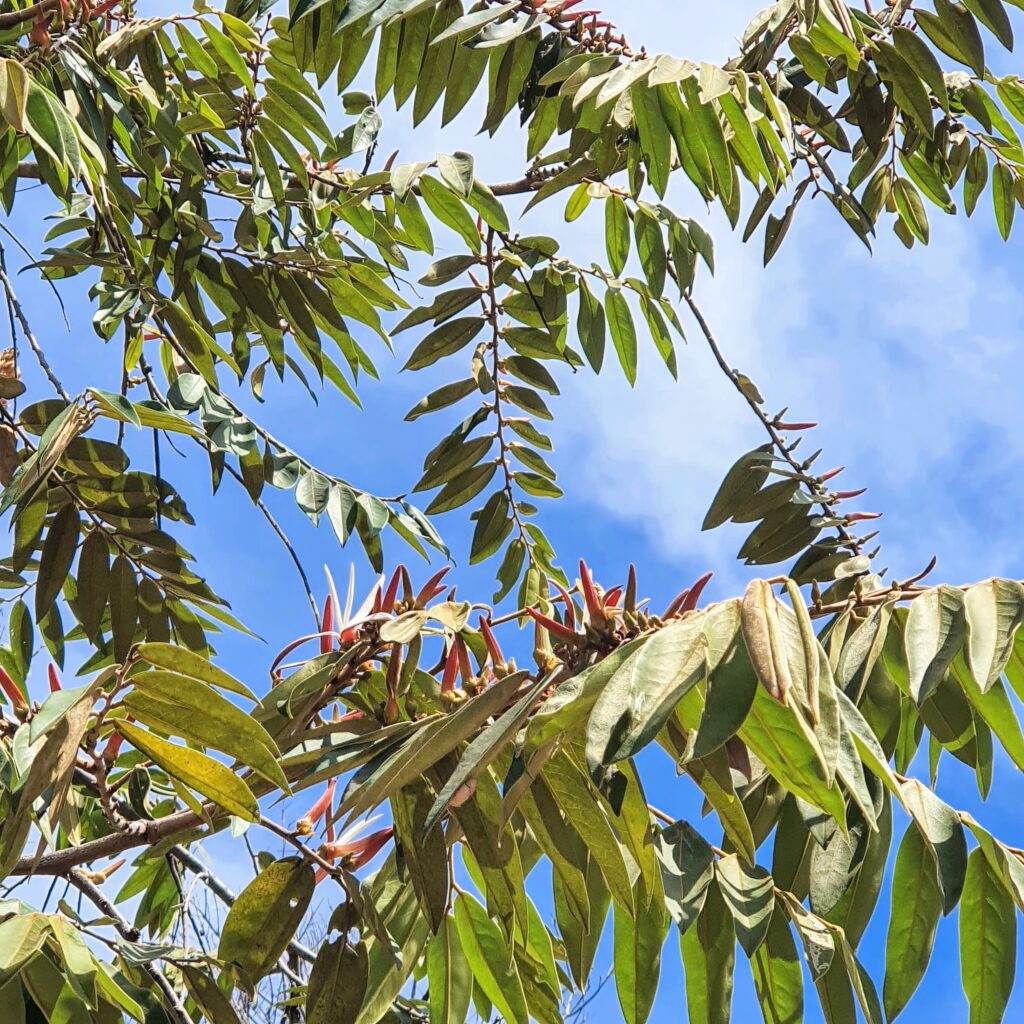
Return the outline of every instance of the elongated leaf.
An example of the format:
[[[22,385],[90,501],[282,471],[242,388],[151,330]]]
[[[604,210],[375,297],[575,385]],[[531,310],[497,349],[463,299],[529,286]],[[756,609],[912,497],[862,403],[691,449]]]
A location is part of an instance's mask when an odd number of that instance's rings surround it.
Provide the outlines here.
[[[312,897],[314,886],[314,870],[299,856],[276,860],[259,874],[238,896],[224,921],[217,952],[218,958],[237,965],[253,984],[272,970],[299,926]]]
[[[178,746],[160,738],[154,734],[118,719],[116,726],[129,742],[174,778],[196,790],[208,799],[232,813],[249,821],[258,821],[260,814],[255,796],[244,781],[221,763],[197,751]]]
[[[523,987],[500,929],[490,918],[482,905],[468,893],[460,893],[456,899],[454,918],[462,950],[476,982],[503,1017],[512,1024],[527,1024],[528,1014]]]
[[[429,987],[430,1021],[439,1024],[463,1024],[467,1018],[472,990],[472,974],[468,960],[462,950],[458,932],[453,917],[444,917],[439,929],[427,947],[427,978]]]
[[[737,938],[748,957],[753,957],[767,934],[774,908],[774,896],[771,876],[763,868],[746,866],[737,856],[732,854],[718,860],[715,865],[715,875],[725,902],[732,914]]]
[[[963,592],[949,586],[940,586],[927,592],[912,603],[906,622],[904,637],[909,674],[909,695],[920,705],[935,692],[964,640],[966,632],[965,601]]]
[[[970,1024],[996,1024],[1003,1020],[1014,981],[1017,941],[1017,923],[1014,903],[981,849],[975,849],[969,857],[960,915],[961,976],[970,1007]]]
[[[689,1024],[730,1024],[735,960],[735,936],[732,917],[716,882],[709,888],[704,907],[693,927],[679,937],[685,975],[686,999]]]
[[[780,913],[775,913],[772,918],[764,943],[757,950],[751,962],[756,992],[766,1024],[796,1024],[803,1020],[803,977],[799,958],[788,920]]]
[[[935,854],[914,824],[910,824],[898,849],[894,870],[892,906],[886,946],[883,1000],[887,1020],[892,1021],[902,1012],[920,983],[930,960],[938,924],[942,911],[942,897]]]
[[[903,802],[932,850],[937,861],[939,882],[942,892],[943,911],[946,915],[955,907],[963,887],[967,860],[966,840],[963,827],[956,812],[937,797],[932,791],[916,780],[907,780],[901,784]]]
[[[714,856],[709,844],[685,821],[681,820],[660,831],[655,840],[655,848],[661,872],[667,910],[682,934],[693,924],[703,908],[708,888],[714,877]]]

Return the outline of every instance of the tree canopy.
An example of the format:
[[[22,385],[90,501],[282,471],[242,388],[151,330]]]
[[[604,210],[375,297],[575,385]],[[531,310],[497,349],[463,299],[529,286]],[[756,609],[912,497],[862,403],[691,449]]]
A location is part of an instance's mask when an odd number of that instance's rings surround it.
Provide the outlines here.
[[[670,205],[669,193],[714,206],[771,261],[804,203],[820,195],[866,247],[890,228],[907,248],[929,243],[929,218],[987,207],[1005,239],[1024,200],[1024,78],[990,71],[993,52],[1012,49],[1017,0],[777,1],[749,22],[735,57],[720,66],[648,49],[577,0],[240,0],[144,17],[130,0],[2,2],[0,33],[0,281],[13,343],[0,357],[0,508],[13,540],[0,566],[7,643],[0,647],[0,1021],[90,1024],[273,1020],[334,1024],[482,1019],[555,1024],[578,1017],[606,933],[622,1019],[639,1024],[649,1017],[670,932],[678,932],[690,1024],[728,1022],[739,945],[767,1022],[798,1022],[811,998],[829,1023],[892,1021],[908,1004],[926,971],[940,919],[958,909],[962,980],[975,1024],[1003,1020],[1015,976],[1017,909],[1024,909],[1024,853],[934,792],[944,755],[968,765],[987,796],[998,748],[1023,771],[1024,583],[1007,579],[935,584],[931,568],[896,579],[878,569],[875,521],[800,442],[815,425],[769,410],[756,383],[734,367],[697,301],[716,258],[708,230]],[[764,572],[741,595],[707,604],[705,575],[656,614],[633,570],[616,582],[561,564],[543,529],[543,504],[561,495],[548,434],[564,369],[616,373],[637,384],[638,349],[649,344],[675,376],[685,330],[706,346],[765,436],[729,468],[702,525],[748,524],[738,558]],[[313,628],[277,653],[264,680],[242,679],[216,656],[217,635],[248,630],[230,611],[230,580],[209,579],[185,546],[190,525],[211,533],[247,528],[226,517],[195,520],[160,456],[172,448],[208,465],[214,491],[239,485],[291,554],[310,604]],[[419,478],[391,497],[303,456],[303,424],[279,438],[256,415],[269,374],[359,402],[359,386],[394,351],[408,370],[450,376],[407,412],[440,424]],[[387,157],[377,146],[385,117],[436,126],[479,107],[486,135],[518,120],[522,161],[503,181],[481,181],[469,150]],[[74,323],[77,340],[119,353],[116,374],[67,390],[66,351],[42,338],[16,289],[15,258],[43,277],[58,311],[65,288],[88,289],[93,323]],[[322,601],[271,507],[288,499],[323,530],[324,544],[361,549],[380,578],[365,594],[329,576]],[[469,564],[492,562],[497,589],[463,600],[449,584],[443,512],[470,509]],[[658,767],[703,797],[704,820],[677,820],[649,803],[643,777]],[[871,978],[858,951],[889,869],[894,884],[882,978]],[[29,181],[51,193],[54,216],[35,252],[9,226]],[[572,257],[552,222],[603,217],[604,251]],[[252,854],[253,880],[236,894],[216,870],[224,846]],[[39,879],[64,880],[84,904],[35,899]],[[309,813],[282,824],[276,801],[308,797]],[[224,909],[213,924],[196,913],[197,890]],[[891,868],[895,807],[909,816]],[[313,923],[316,895],[331,911]]]

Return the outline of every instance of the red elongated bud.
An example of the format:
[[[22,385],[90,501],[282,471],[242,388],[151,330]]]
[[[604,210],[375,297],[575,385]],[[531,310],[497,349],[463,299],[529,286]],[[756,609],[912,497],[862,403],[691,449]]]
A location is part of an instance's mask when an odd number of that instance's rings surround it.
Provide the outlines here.
[[[844,466],[840,466],[830,470],[818,477],[819,482],[825,482],[837,476],[844,471],[845,467]]]
[[[679,610],[680,613],[691,611],[695,608],[700,597],[707,584],[713,576],[713,572],[707,572],[696,581],[690,589],[686,597],[681,604]]]
[[[591,622],[595,624],[603,624],[605,620],[603,607],[595,588],[588,568],[582,558],[579,562],[581,585],[585,603]]]
[[[606,609],[614,607],[618,602],[622,594],[623,590],[622,586],[618,586],[604,594],[604,606]]]
[[[469,682],[473,679],[473,674],[469,656],[469,651],[461,635],[456,634],[454,640],[454,648],[457,653],[460,671],[464,684]]]
[[[402,648],[400,644],[394,643],[391,648],[391,653],[389,658],[386,679],[387,692],[392,699],[397,693],[401,669],[401,652]]]
[[[551,635],[563,640],[568,641],[575,642],[578,638],[577,634],[566,626],[543,614],[536,609],[530,608],[526,611],[535,621],[546,629]]]
[[[333,815],[328,815],[325,836],[326,842],[333,843],[336,837],[335,826],[333,818]]]
[[[113,764],[116,760],[124,740],[123,734],[115,728],[111,734],[100,756],[103,761],[109,765]],[[134,722],[133,716],[128,715],[126,719],[129,723]]]
[[[624,605],[625,610],[631,612],[635,611],[636,606],[637,579],[635,566],[631,563],[629,569],[625,594]]]
[[[856,490],[848,491],[834,492],[833,497],[838,500],[845,500],[857,497],[863,494],[868,490],[867,486]]]
[[[401,573],[402,583],[403,599],[408,607],[414,596],[413,591],[413,587],[410,575],[406,567],[403,564],[398,567]]]
[[[454,691],[459,662],[457,649],[453,644],[447,656],[441,682],[441,693],[449,693]]]
[[[792,423],[782,422],[777,422],[774,427],[781,431],[798,431],[812,429],[819,425],[815,422],[796,422]]]
[[[427,581],[416,596],[415,601],[416,607],[421,608],[429,601],[445,588],[439,584],[450,570],[451,566],[445,566]]]
[[[333,603],[331,595],[327,595],[324,605],[324,610],[321,625],[320,650],[321,654],[329,653],[333,648],[334,642],[334,638],[332,634],[333,628]]]
[[[874,512],[855,512],[845,517],[845,521],[848,523],[873,520],[881,517],[882,513]]]
[[[15,708],[23,710],[28,708],[27,700],[20,689],[9,674],[0,666],[0,686]]]
[[[566,625],[569,629],[575,631],[576,620],[574,603],[568,591],[556,579],[549,579],[549,583],[558,591],[563,600],[565,609],[563,617]]]
[[[688,597],[690,592],[688,588],[678,594],[667,607],[661,617],[663,619],[668,619],[677,613]]]
[[[400,581],[401,581],[401,565],[394,573],[389,582],[385,593],[382,600],[381,611],[389,613],[393,611]]]
[[[380,586],[376,585],[374,592],[374,598],[371,610],[371,614],[378,614],[382,609],[382,592]]]
[[[360,719],[364,717],[363,712],[357,710],[346,713],[337,720],[341,722],[351,721]]]
[[[52,693],[58,692],[62,689],[60,679],[55,665],[51,664],[48,665],[48,678],[49,688]]]
[[[479,619],[479,628],[492,661],[495,667],[503,668],[506,664],[503,653],[487,619],[481,615]]]

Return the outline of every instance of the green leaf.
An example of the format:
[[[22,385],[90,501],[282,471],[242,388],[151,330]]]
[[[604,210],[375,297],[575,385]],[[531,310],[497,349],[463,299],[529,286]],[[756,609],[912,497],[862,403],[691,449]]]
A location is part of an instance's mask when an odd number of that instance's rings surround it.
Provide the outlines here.
[[[624,269],[630,252],[631,238],[629,215],[625,203],[621,197],[613,194],[605,201],[605,240],[609,266],[614,276],[619,277]]]
[[[944,53],[969,67],[979,78],[985,75],[984,47],[980,32],[974,19],[963,5],[945,0],[935,0],[936,14],[932,14],[927,11],[915,11],[915,19],[922,32]]]
[[[437,160],[438,168],[445,183],[463,198],[468,198],[472,188],[474,177],[474,160],[472,154],[462,151],[458,151],[451,155],[438,154]]]
[[[118,720],[115,726],[132,745],[152,760],[172,777],[196,790],[208,799],[234,814],[248,821],[258,821],[260,816],[259,805],[247,784],[221,763],[197,751],[175,745],[131,724]]]
[[[1008,239],[1011,231],[1016,208],[1016,202],[1014,193],[1015,175],[1008,165],[998,159],[993,169],[992,180],[992,192],[993,204],[997,226],[1004,241]]]
[[[605,307],[607,321],[619,361],[630,387],[635,384],[637,372],[637,337],[635,327],[628,303],[621,288],[610,285],[606,292]]]
[[[957,813],[936,796],[933,792],[917,780],[911,779],[901,782],[901,792],[904,804],[933,853],[938,864],[938,877],[942,895],[943,913],[948,914],[956,905],[963,887],[967,861],[966,841],[963,827]]]
[[[803,1019],[803,976],[799,957],[788,921],[780,914],[773,914],[764,943],[758,949],[751,962],[756,992],[766,1024],[799,1024]]]
[[[650,637],[609,680],[593,708],[587,730],[586,754],[588,766],[592,773],[607,765],[633,756],[655,737],[679,703],[704,675],[706,640],[702,631],[703,613],[698,613],[663,628]]]
[[[965,594],[965,607],[967,626],[967,638],[965,650],[968,665],[982,692],[987,691],[1000,677],[1012,653],[1014,637],[1024,617],[1024,586],[1015,581],[991,579],[970,587]]]
[[[748,956],[752,958],[767,934],[774,908],[774,896],[771,876],[760,866],[748,866],[733,853],[719,859],[715,865],[715,875],[725,902],[732,914],[737,939]]]
[[[410,355],[403,369],[408,370],[419,370],[431,365],[439,360],[460,350],[472,341],[484,326],[486,322],[482,316],[468,316],[448,320],[424,337]]]
[[[906,622],[904,639],[909,673],[909,694],[920,706],[935,692],[964,641],[966,630],[965,600],[963,591],[944,585],[930,590],[916,599],[911,605]]]
[[[660,975],[661,952],[667,932],[669,919],[660,901],[656,899],[645,902],[642,884],[639,880],[635,908],[632,913],[617,904],[614,909],[614,936],[613,959],[616,988],[624,1024],[643,1024],[649,1017],[657,992]]]
[[[35,598],[35,614],[38,622],[46,615],[62,588],[69,572],[77,549],[81,523],[78,509],[74,502],[68,502],[55,516],[47,533],[40,557]]]
[[[974,849],[968,861],[959,924],[961,960],[961,976],[970,1007],[970,1024],[996,1024],[1003,1020],[1014,982],[1017,944],[1016,910],[1012,899],[981,849]]]
[[[213,748],[237,759],[286,792],[291,792],[278,760],[280,753],[274,740],[256,720],[202,682],[174,672],[156,670],[135,675],[132,680],[135,688],[125,698],[126,706],[138,720],[151,727],[180,736],[190,742]]]
[[[458,931],[453,918],[446,916],[436,934],[430,941],[426,953],[426,965],[429,993],[430,1019],[433,1024],[463,1024],[468,1016],[473,980],[469,963],[461,948]]]
[[[714,877],[714,855],[709,845],[686,821],[680,820],[659,831],[655,839],[655,850],[661,872],[666,907],[682,935],[698,917],[704,905],[708,888]]]
[[[885,953],[885,978],[883,988],[883,1001],[887,1020],[892,1021],[907,1005],[922,979],[930,959],[938,924],[942,911],[942,893],[939,883],[935,854],[913,822],[907,829],[897,853],[892,884],[892,906]]]
[[[356,1024],[366,991],[368,978],[368,961],[366,945],[362,942],[352,943],[347,935],[342,935],[333,941],[328,940],[321,945],[309,974],[305,1021],[309,1024]]]
[[[900,215],[902,222],[909,230],[922,244],[927,245],[929,240],[929,226],[926,212],[920,194],[913,184],[909,179],[898,177],[893,185],[893,197]]]
[[[972,151],[969,158],[964,179],[964,203],[966,212],[969,217],[973,214],[976,205],[987,184],[989,167],[987,151],[980,142]]]
[[[498,1011],[509,1024],[528,1024],[528,1011],[522,984],[501,931],[491,919],[482,905],[468,893],[462,892],[455,898],[454,919],[463,953],[477,983]]]
[[[695,924],[680,939],[681,952],[685,975],[686,1001],[689,1024],[730,1024],[735,958],[735,939],[733,919],[723,899],[717,883],[709,887],[704,907]]]
[[[253,985],[273,969],[287,946],[299,928],[312,897],[314,888],[314,871],[303,859],[296,856],[274,861],[243,889],[231,907],[224,921],[217,950],[218,959],[237,965],[243,972],[249,984]]]
[[[765,445],[741,456],[726,474],[703,521],[702,530],[713,529],[725,523],[760,490],[767,477],[771,464],[771,445]]]
[[[249,688],[198,654],[176,645],[168,643],[144,643],[137,646],[138,656],[156,668],[168,669],[232,692],[242,695],[255,702],[257,698]]]

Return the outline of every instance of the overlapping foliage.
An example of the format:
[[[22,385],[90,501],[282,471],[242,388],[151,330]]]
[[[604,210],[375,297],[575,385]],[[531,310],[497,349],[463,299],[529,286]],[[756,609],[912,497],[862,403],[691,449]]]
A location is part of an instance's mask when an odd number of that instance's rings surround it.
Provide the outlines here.
[[[1004,238],[1024,197],[1024,80],[991,73],[992,52],[1013,47],[1012,2],[891,2],[875,13],[834,0],[780,0],[750,22],[738,56],[721,67],[634,49],[610,23],[571,0],[304,0],[288,5],[248,0],[143,18],[127,3],[42,0],[0,11],[0,199],[15,214],[20,180],[40,181],[55,196],[55,222],[30,263],[57,291],[68,277],[87,281],[98,339],[120,351],[119,376],[67,392],[57,348],[39,343],[7,268],[19,242],[6,225],[0,280],[18,343],[0,362],[0,508],[13,525],[12,553],[0,563],[9,619],[0,677],[7,704],[0,739],[0,877],[58,876],[75,886],[103,917],[0,902],[0,1020],[234,1020],[273,1011],[312,1022],[490,1019],[560,1023],[588,985],[602,935],[611,929],[619,1007],[632,1024],[649,1016],[668,931],[678,930],[691,1022],[727,1021],[739,943],[767,1021],[800,1020],[806,971],[829,1022],[893,1019],[920,984],[940,918],[958,906],[963,975],[973,1021],[1000,1021],[1012,987],[1017,907],[1024,908],[1023,856],[907,773],[926,733],[932,779],[945,752],[970,766],[988,794],[997,744],[1024,770],[1024,742],[1013,698],[1024,699],[1024,585],[1008,580],[932,587],[875,573],[868,513],[795,448],[810,424],[768,413],[758,387],[728,361],[693,297],[699,263],[714,271],[713,243],[699,221],[666,205],[669,181],[684,182],[775,255],[802,200],[822,194],[866,245],[887,224],[907,246],[928,242],[928,209],[972,214],[985,194]],[[644,336],[674,375],[687,316],[768,437],[729,470],[703,524],[755,523],[739,554],[750,565],[790,564],[786,575],[752,582],[743,597],[700,608],[701,580],[656,617],[638,597],[636,575],[606,590],[559,567],[533,501],[561,495],[545,432],[562,367],[601,369],[611,353],[632,386]],[[285,489],[314,523],[326,517],[342,545],[354,536],[379,572],[386,542],[449,554],[435,516],[473,504],[470,562],[497,559],[495,604],[515,594],[511,613],[476,621],[436,576],[417,588],[404,568],[376,586],[361,607],[332,591],[312,635],[285,650],[257,692],[216,665],[211,637],[238,624],[177,536],[193,520],[158,455],[173,439],[209,461],[215,490],[230,475],[280,532],[264,498]],[[400,349],[407,371],[450,365],[452,379],[415,404],[408,420],[461,406],[410,486],[426,503],[375,495],[269,432],[250,411],[285,377],[356,400],[377,344]],[[385,117],[416,124],[480,108],[490,135],[518,115],[526,143],[521,177],[485,184],[467,151],[378,158]],[[257,878],[237,897],[192,850],[202,838],[249,825],[292,846],[291,857],[256,856]],[[715,826],[673,820],[648,804],[635,757],[655,744],[702,794]],[[882,996],[857,956],[891,853],[894,800],[911,818],[898,848]],[[573,260],[557,237],[531,232],[531,207],[603,219],[606,252]],[[187,940],[194,885],[230,907],[212,949]],[[520,669],[501,652],[499,624],[534,629],[533,668]],[[317,801],[293,827],[270,818],[272,799],[316,788]],[[330,890],[333,912],[316,950],[302,942],[314,894]],[[27,688],[39,636],[54,663],[45,701]],[[551,895],[526,880],[542,858],[551,864]],[[105,859],[130,851],[135,861],[124,883]],[[150,434],[156,456],[139,463],[138,430]],[[389,823],[366,834],[363,817],[381,807]],[[360,869],[383,849],[387,859],[370,877]]]

